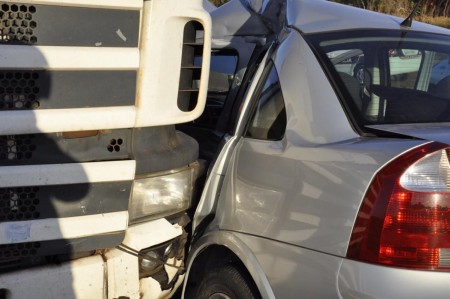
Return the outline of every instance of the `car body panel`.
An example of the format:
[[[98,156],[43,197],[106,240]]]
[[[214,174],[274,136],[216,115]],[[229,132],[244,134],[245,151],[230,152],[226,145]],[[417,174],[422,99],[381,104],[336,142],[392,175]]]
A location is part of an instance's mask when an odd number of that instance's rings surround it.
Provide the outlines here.
[[[212,38],[222,38],[244,36],[258,36],[265,37],[269,32],[260,18],[255,17],[252,13],[251,10],[246,7],[244,2],[238,1],[232,1],[225,4],[219,9],[212,11],[211,14],[215,21],[213,25]]]
[[[449,272],[407,270],[380,266],[344,259],[340,268],[337,282],[340,298],[365,298],[369,299],[376,298],[397,298],[420,299],[426,298],[441,299],[448,298],[450,293]]]
[[[207,184],[194,219],[194,227],[211,212],[215,211],[217,225],[223,229],[242,232],[314,249],[341,256],[345,256],[355,218],[366,189],[376,172],[392,159],[406,151],[427,142],[422,140],[401,140],[362,138],[354,132],[330,84],[316,84],[327,80],[308,47],[296,31],[292,31],[274,55],[287,110],[288,120],[285,137],[280,141],[264,141],[240,137],[246,126],[249,108],[254,99],[249,96],[244,103],[243,114],[236,130],[237,135],[230,138],[212,169],[211,182],[220,178],[224,183]],[[255,90],[257,86],[252,86],[249,95]],[[263,63],[257,73],[262,73]],[[379,151],[387,146],[389,150]],[[295,73],[299,69],[305,72]]]
[[[266,299],[275,297],[270,284],[260,264],[249,246],[239,237],[243,236],[233,232],[223,231],[215,231],[212,233],[206,233],[195,243],[191,249],[191,253],[187,262],[187,273],[189,274],[193,263],[196,257],[202,253],[202,251],[212,245],[220,245],[228,248],[238,255],[254,280],[261,294],[262,298]],[[186,285],[185,283],[183,292],[185,292]]]
[[[285,103],[288,121],[286,130],[286,134],[293,143],[299,145],[313,145],[326,144],[358,138],[359,136],[350,125],[335,92],[318,63],[316,58],[308,45],[297,31],[291,31],[278,49],[274,59],[279,77]],[[332,125],[329,124],[332,119]]]
[[[215,214],[215,212],[217,205],[218,195],[222,186],[225,173],[229,164],[230,157],[234,152],[235,147],[239,140],[237,136],[241,135],[239,133],[234,136],[228,136],[225,141],[220,150],[215,161],[210,170],[210,174],[204,188],[193,219],[193,230],[195,231],[203,220],[209,215]],[[255,79],[249,88],[248,95],[248,99],[245,100],[242,107],[242,111],[246,111],[250,101],[250,96],[256,88],[257,83],[257,79],[261,77],[262,73],[263,67],[260,67],[255,74]],[[238,119],[237,130],[243,127],[243,123],[246,118],[246,113],[242,113]],[[266,64],[267,57],[264,57],[262,65]]]
[[[307,298],[332,298],[336,294],[339,269],[342,262],[342,258],[324,254],[303,248],[299,247],[294,247],[284,243],[272,240],[234,232],[222,231],[221,235],[228,234],[228,240],[237,240],[241,243],[240,248],[230,247],[242,257],[244,264],[248,265],[247,268],[256,281],[260,280],[265,287],[270,287],[270,292],[268,291],[262,294],[262,298],[293,298],[294,294],[297,296]],[[320,287],[312,288],[310,286],[317,285],[319,281]],[[225,246],[229,246],[229,242],[227,242]]]
[[[269,239],[228,231],[218,231],[205,234],[195,245],[192,250],[196,255],[209,246],[219,244],[227,247],[237,254],[250,273],[261,292],[262,298],[290,298],[294,297],[315,298],[363,298],[367,299],[382,298],[405,298],[418,299],[430,297],[434,299],[448,298],[450,291],[450,284],[448,284],[448,273],[442,272],[419,271],[390,268],[349,260],[339,257]],[[189,267],[193,264],[191,259],[187,266]]]
[[[345,256],[356,216],[365,192],[375,173],[385,164],[398,155],[409,149],[424,143],[419,140],[407,140],[394,142],[387,140],[356,139],[345,143],[314,147],[297,146],[291,143],[288,136],[285,140],[272,142],[253,140],[245,138],[241,139],[230,161],[218,202],[216,220],[220,228],[259,236],[340,256]],[[388,146],[389,150],[381,151]]]
[[[367,127],[379,130],[384,131],[400,134],[407,136],[435,141],[450,145],[450,123],[421,123],[417,124],[397,124],[375,125],[367,126]]]
[[[263,60],[243,100],[236,127],[228,138],[212,169],[194,219],[196,227],[209,216],[207,226],[196,237],[188,260],[187,281],[192,267],[203,252],[217,245],[231,250],[249,273],[263,298],[399,298],[448,297],[450,290],[449,272],[407,270],[353,261],[347,258],[347,252],[358,213],[375,177],[386,165],[409,151],[434,141],[450,144],[450,124],[410,124],[366,126],[370,131],[362,130],[352,118],[352,110],[345,106],[350,92],[340,92],[346,85],[337,83],[333,75],[322,63],[320,54],[311,49],[311,34],[332,31],[370,29],[396,31],[401,35],[408,30],[450,35],[448,30],[414,22],[411,29],[401,29],[400,24],[403,19],[371,12],[321,0],[287,0],[287,27],[278,37],[276,50]],[[248,137],[247,133],[258,100],[265,102],[270,96],[258,94],[270,81],[265,81],[273,66],[276,70],[284,102],[287,118],[284,137],[274,140],[264,140]],[[251,14],[264,12],[269,1],[236,1]],[[336,46],[336,59],[346,59],[347,53]],[[396,60],[386,55],[386,62]],[[245,41],[245,37],[239,36],[239,41]]]

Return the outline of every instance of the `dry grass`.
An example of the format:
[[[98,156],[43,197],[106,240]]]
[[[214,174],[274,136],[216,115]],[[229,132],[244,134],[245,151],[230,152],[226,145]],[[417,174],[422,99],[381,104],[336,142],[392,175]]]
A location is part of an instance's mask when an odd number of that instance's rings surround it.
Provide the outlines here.
[[[443,27],[448,28],[450,29],[450,18],[448,17],[434,17],[422,16],[418,19],[422,22],[423,22],[439,26]]]
[[[358,0],[360,1],[352,0],[332,0],[334,1],[346,4],[354,5],[360,7],[380,12],[405,18],[409,15],[416,1],[408,0]],[[418,16],[414,19],[427,23],[443,27],[450,28],[450,17],[449,13],[450,9],[450,0],[441,1],[424,0],[421,8],[419,11]],[[445,3],[445,10],[444,8]]]
[[[407,17],[411,11],[413,6],[410,0],[363,0],[357,1],[353,0],[333,0],[337,2],[358,6],[362,6],[356,4],[360,4],[365,3],[363,7],[370,10],[373,10],[392,15],[403,17]],[[432,5],[423,5],[420,15],[415,18],[418,20],[427,23],[443,27],[450,29],[450,17],[432,17],[432,15],[436,15],[435,13],[436,7]],[[219,6],[229,1],[230,0],[209,0],[217,6]],[[434,1],[427,0],[423,3],[430,3]]]
[[[378,11],[392,15],[406,18],[409,15],[410,11],[407,5],[407,1],[398,1],[396,6],[390,5],[383,6],[382,2]],[[425,14],[421,14],[414,18],[422,22],[427,23],[438,26],[444,27],[450,29],[450,17],[433,17]]]

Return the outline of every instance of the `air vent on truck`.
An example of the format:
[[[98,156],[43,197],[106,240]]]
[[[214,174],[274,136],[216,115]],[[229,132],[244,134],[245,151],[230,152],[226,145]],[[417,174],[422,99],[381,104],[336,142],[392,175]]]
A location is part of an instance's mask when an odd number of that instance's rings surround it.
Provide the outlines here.
[[[196,107],[198,99],[200,81],[201,67],[201,59],[197,60],[197,59],[202,57],[203,51],[203,42],[198,41],[203,38],[203,27],[199,22],[191,21],[185,25],[184,31],[182,55],[181,69],[179,85],[178,102],[178,108],[185,112],[191,111]]]
[[[3,273],[7,271],[17,270],[26,266],[30,266],[30,264],[35,263],[39,260],[36,256],[41,246],[41,242],[28,242],[30,243],[10,244],[4,245],[0,245],[0,273]],[[35,259],[33,260],[27,260],[26,258]],[[5,297],[1,297],[1,293],[0,292],[0,299]]]
[[[37,27],[37,23],[33,19],[33,15],[36,11],[36,7],[34,6],[18,4],[11,4],[5,3],[0,5],[0,43],[7,43],[14,42],[30,44],[34,44],[37,42],[37,38],[34,33],[34,29]]]
[[[36,109],[40,107],[39,96],[40,89],[38,85],[39,73],[31,71],[27,72],[19,71],[2,71],[0,73],[0,110],[11,110],[32,109]]]
[[[38,219],[40,218],[39,207],[40,202],[39,195],[39,187],[20,187],[18,188],[0,188],[0,221],[21,221],[25,220]]]
[[[37,147],[34,141],[35,135],[7,135],[5,136],[0,136],[0,162],[16,160],[29,159],[33,156],[33,152],[36,152]],[[2,190],[0,187],[0,197],[1,199]],[[1,201],[0,206],[1,208]]]

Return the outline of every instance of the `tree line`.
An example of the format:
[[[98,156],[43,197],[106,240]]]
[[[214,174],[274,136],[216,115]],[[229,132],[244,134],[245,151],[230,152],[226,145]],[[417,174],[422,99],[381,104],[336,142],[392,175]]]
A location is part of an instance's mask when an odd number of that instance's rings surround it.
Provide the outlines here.
[[[219,6],[229,1],[230,0],[208,0],[216,6]]]
[[[412,10],[420,0],[328,0],[340,3],[355,6],[361,8],[380,12],[401,17],[405,17],[409,15]],[[445,27],[450,29],[450,0],[422,0],[415,18],[418,21],[429,23],[439,26]],[[219,6],[229,1],[230,0],[209,0],[217,6]]]
[[[419,1],[417,0],[395,0],[397,1],[389,0],[335,0],[335,2],[346,4],[362,8],[376,11],[400,16],[407,16]],[[437,17],[450,17],[450,0],[422,0],[419,11],[420,15],[436,18]]]
[[[385,13],[401,16],[407,16],[412,9],[419,1],[417,0],[333,0],[336,2]],[[422,4],[418,14],[434,18],[439,17],[450,17],[450,0],[422,0]],[[219,6],[229,1],[227,0],[210,0],[214,5]]]

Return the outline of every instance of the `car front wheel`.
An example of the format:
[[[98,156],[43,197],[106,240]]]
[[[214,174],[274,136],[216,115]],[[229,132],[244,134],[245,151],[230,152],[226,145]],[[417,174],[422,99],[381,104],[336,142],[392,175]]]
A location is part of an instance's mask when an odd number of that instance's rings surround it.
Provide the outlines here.
[[[192,298],[205,299],[253,299],[260,298],[260,296],[251,283],[250,277],[232,265],[226,265],[211,269],[211,270],[206,273],[197,287],[193,292]]]

